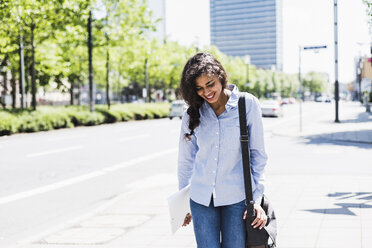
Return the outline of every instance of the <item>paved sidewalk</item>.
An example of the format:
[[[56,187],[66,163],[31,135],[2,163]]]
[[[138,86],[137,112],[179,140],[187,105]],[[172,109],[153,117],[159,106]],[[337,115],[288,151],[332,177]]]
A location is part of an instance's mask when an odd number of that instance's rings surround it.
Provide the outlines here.
[[[372,247],[372,193],[372,174],[366,175],[354,174],[356,175],[299,175],[267,174],[267,193],[275,204],[279,227],[278,240],[278,248],[305,248],[310,247],[325,248],[340,247],[365,248]],[[105,208],[84,219],[46,235],[22,247],[26,248],[69,248],[73,247],[86,248],[90,247],[105,248],[143,248],[147,247],[158,248],[170,247],[175,248],[186,248],[196,247],[192,228],[192,224],[179,230],[175,235],[171,235],[167,203],[167,197],[177,190],[177,184],[175,175],[170,173],[152,176],[131,186],[133,190],[116,198]],[[367,143],[366,153],[371,151],[368,143],[372,143],[372,115],[368,115],[357,103],[341,103],[342,110],[340,114],[341,123],[335,123],[331,120],[323,120],[315,116],[305,119],[304,131],[300,134],[287,127],[274,130],[274,134],[295,137],[301,136],[307,139],[342,140],[342,141]]]
[[[299,248],[316,247],[320,248],[345,247],[371,247],[372,239],[372,206],[367,204],[372,198],[372,176],[344,176],[340,177],[318,176],[298,176],[294,177],[278,175],[268,176],[268,194],[274,202],[279,224],[278,243],[280,248]],[[33,248],[69,248],[73,247],[86,248],[90,247],[109,248],[143,248],[147,247],[158,248],[170,247],[177,248],[191,248],[196,246],[191,225],[181,229],[173,236],[170,231],[169,219],[166,198],[177,189],[176,182],[169,184],[153,185],[138,191],[120,196],[114,204],[87,219],[53,233],[22,247]],[[158,182],[175,177],[170,174],[155,176],[146,180]],[[292,197],[282,197],[283,191]]]
[[[164,174],[146,178],[129,187],[137,190],[122,195],[116,198],[111,205],[86,219],[48,235],[22,247],[37,248],[45,247],[52,248],[56,247],[61,248],[73,247],[86,248],[90,247],[115,248],[137,248],[152,247],[156,248],[165,247],[173,247],[177,248],[196,247],[193,235],[192,225],[181,229],[173,236],[171,233],[169,216],[167,202],[167,197],[177,191],[177,185],[174,174]]]
[[[309,116],[305,114],[310,105],[322,104],[321,103],[307,102],[303,103],[303,109],[302,132],[299,131],[299,122],[291,126],[283,126],[275,129],[273,133],[277,135],[315,139],[333,140],[340,141],[363,143],[372,144],[372,114],[365,111],[365,107],[358,102],[346,102],[340,101],[339,108],[339,117],[340,123],[334,122],[335,118],[335,107],[334,103],[330,104],[323,104],[323,109],[328,115],[320,114],[313,114]]]

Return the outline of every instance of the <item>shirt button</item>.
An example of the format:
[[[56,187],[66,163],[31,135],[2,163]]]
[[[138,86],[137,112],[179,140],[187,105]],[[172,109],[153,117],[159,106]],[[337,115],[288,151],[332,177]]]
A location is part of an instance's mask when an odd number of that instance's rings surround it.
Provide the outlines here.
[[[214,158],[215,162],[217,159],[218,158]]]
[[[216,171],[212,171],[214,175],[216,172]]]
[[[217,148],[218,148],[218,145],[214,146]]]
[[[220,133],[216,132],[217,135]]]

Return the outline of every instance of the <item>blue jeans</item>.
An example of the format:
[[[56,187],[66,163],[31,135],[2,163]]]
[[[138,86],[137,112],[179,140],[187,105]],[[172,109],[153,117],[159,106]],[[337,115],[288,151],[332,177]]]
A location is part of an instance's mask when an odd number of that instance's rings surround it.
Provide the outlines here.
[[[213,198],[212,199],[210,205],[206,207],[197,203],[190,199],[190,205],[195,235],[198,248],[245,248],[245,237],[246,233],[245,220],[243,219],[243,215],[246,208],[244,200],[235,204],[224,206],[214,207]]]

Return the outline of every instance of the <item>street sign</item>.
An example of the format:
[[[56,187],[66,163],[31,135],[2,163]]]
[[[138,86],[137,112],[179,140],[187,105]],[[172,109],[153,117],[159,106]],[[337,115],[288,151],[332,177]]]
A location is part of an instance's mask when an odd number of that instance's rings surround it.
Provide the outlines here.
[[[304,50],[313,50],[324,49],[328,47],[325,45],[321,46],[313,46],[303,47]]]

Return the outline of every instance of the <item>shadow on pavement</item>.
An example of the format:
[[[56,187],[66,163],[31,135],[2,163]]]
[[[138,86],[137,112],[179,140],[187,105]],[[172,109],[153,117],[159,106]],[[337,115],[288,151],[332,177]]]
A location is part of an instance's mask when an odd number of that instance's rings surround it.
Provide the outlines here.
[[[327,144],[343,146],[352,146],[360,148],[368,149],[372,149],[372,130],[362,130],[358,131],[351,131],[337,132],[325,133],[314,135],[305,136],[305,144]]]
[[[364,112],[363,113],[359,113],[357,117],[355,119],[341,120],[341,123],[359,123],[372,122],[372,115],[368,113]]]
[[[326,196],[331,197],[336,199],[334,200],[343,200],[347,199],[349,200],[366,201],[362,203],[334,203],[334,205],[339,207],[332,208],[316,209],[307,209],[303,211],[305,211],[315,213],[327,214],[334,215],[346,215],[353,216],[357,215],[351,210],[361,208],[366,209],[372,209],[372,205],[367,204],[370,202],[372,203],[372,192],[338,192],[330,194]]]

